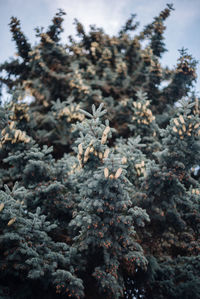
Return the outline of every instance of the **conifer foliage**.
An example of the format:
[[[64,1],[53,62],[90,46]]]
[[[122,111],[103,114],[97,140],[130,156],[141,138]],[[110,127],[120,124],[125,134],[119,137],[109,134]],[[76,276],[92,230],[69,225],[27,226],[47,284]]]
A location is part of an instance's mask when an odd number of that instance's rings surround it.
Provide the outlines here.
[[[170,3],[154,20],[139,33],[133,33],[139,26],[133,13],[116,36],[108,36],[103,30],[93,25],[87,34],[81,23],[75,19],[78,40],[69,35],[67,45],[62,44],[61,37],[65,12],[59,9],[47,30],[39,27],[35,29],[38,43],[33,47],[22,31],[19,19],[11,17],[10,29],[17,48],[18,58],[7,61],[0,66],[0,80],[11,95],[11,100],[1,105],[0,112],[0,299],[43,298],[70,298],[103,299],[138,298],[179,299],[200,298],[200,285],[199,281],[200,265],[200,177],[199,172],[200,158],[200,115],[199,100],[193,88],[196,77],[196,60],[182,48],[176,66],[171,69],[162,67],[161,58],[166,49],[164,41],[165,20],[174,8]],[[27,97],[33,97],[30,103],[26,102]]]

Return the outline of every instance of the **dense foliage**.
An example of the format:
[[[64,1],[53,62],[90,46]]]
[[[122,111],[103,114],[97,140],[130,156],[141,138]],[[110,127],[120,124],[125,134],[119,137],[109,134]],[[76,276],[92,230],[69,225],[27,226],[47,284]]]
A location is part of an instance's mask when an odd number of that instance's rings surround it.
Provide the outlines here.
[[[59,10],[48,29],[36,28],[37,45],[32,46],[21,31],[20,22],[17,18],[11,17],[10,27],[17,49],[17,58],[7,61],[0,66],[2,85],[6,85],[13,99],[0,107],[0,261],[0,299],[43,298],[85,298],[89,299],[120,298],[195,299],[200,298],[200,182],[198,168],[200,164],[200,119],[199,100],[192,88],[196,79],[196,62],[184,49],[180,50],[180,57],[173,69],[161,66],[162,54],[166,51],[163,34],[165,29],[164,22],[174,7],[168,5],[142,32],[133,34],[138,25],[133,14],[116,36],[109,36],[101,29],[91,25],[89,33],[85,32],[83,25],[76,19],[77,40],[70,35],[65,46],[61,41],[62,27],[64,12]],[[33,100],[27,104],[27,97]]]

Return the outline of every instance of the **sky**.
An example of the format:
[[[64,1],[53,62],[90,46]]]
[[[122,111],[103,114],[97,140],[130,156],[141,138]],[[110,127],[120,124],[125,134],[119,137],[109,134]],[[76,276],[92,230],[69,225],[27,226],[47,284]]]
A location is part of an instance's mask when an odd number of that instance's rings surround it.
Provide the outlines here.
[[[20,19],[22,30],[33,45],[36,43],[35,33],[34,28],[40,26],[47,28],[52,18],[59,8],[64,9],[67,14],[65,17],[64,26],[65,31],[62,36],[63,43],[67,43],[67,36],[75,34],[73,23],[75,17],[85,26],[86,32],[89,28],[89,24],[93,24],[103,28],[105,32],[111,35],[115,35],[125,23],[132,13],[137,14],[137,19],[140,23],[140,30],[145,25],[152,22],[153,18],[158,15],[160,11],[166,7],[166,3],[173,3],[175,9],[165,23],[167,27],[165,35],[166,48],[169,50],[163,55],[162,64],[171,67],[175,65],[179,54],[178,49],[187,48],[189,53],[198,61],[200,61],[200,39],[199,35],[200,23],[200,0],[176,0],[172,1],[156,0],[63,0],[0,0],[0,35],[1,39],[0,56],[0,64],[12,56],[17,52],[8,26],[11,16],[15,16]],[[196,85],[196,89],[200,96],[200,62],[197,68],[198,80]]]

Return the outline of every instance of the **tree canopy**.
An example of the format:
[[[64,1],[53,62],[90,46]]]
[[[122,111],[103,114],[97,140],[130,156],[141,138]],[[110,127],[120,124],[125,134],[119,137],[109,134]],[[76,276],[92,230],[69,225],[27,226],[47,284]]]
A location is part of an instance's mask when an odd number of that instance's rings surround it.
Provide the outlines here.
[[[65,13],[60,9],[55,15],[48,29],[36,27],[37,45],[31,45],[21,29],[20,22],[16,17],[12,17],[9,25],[17,50],[17,57],[0,65],[0,83],[5,86],[13,98],[0,106],[0,282],[0,297],[4,299],[41,298],[81,298],[92,299],[117,298],[200,299],[200,177],[198,167],[200,163],[200,120],[199,99],[193,90],[196,74],[197,61],[184,49],[179,50],[180,56],[174,68],[162,67],[162,56],[166,49],[164,41],[165,22],[174,8],[170,3],[139,33],[135,33],[138,26],[133,13],[116,35],[110,36],[101,28],[91,25],[88,34],[81,23],[75,18],[77,37],[69,36],[65,45],[61,38]],[[32,100],[29,104],[26,99],[31,96]]]

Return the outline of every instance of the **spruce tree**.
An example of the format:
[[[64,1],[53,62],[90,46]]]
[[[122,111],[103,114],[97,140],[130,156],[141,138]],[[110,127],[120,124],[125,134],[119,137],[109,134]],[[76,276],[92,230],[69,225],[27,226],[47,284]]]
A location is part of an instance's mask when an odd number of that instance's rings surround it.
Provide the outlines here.
[[[99,291],[104,297],[113,298],[119,298],[123,296],[124,286],[123,271],[132,274],[140,267],[146,270],[147,262],[142,249],[135,239],[135,226],[144,226],[144,222],[149,220],[148,216],[145,211],[134,205],[132,199],[134,187],[126,177],[125,165],[122,157],[110,151],[107,143],[112,131],[107,121],[105,126],[101,122],[100,118],[105,112],[105,110],[101,111],[102,106],[101,104],[97,110],[92,106],[93,114],[85,113],[90,119],[82,123],[77,125],[81,136],[77,139],[78,147],[78,158],[80,166],[77,179],[78,187],[77,199],[78,203],[77,209],[74,213],[74,217],[69,224],[73,232],[75,245],[80,252],[83,260],[85,261],[88,274],[92,276],[86,279],[86,285],[92,282],[91,277],[95,278]]]
[[[0,81],[11,95],[11,100],[0,107],[0,253],[0,297],[4,299],[41,298],[109,298],[145,298],[200,299],[199,273],[200,269],[200,242],[199,238],[200,222],[200,170],[200,123],[199,100],[193,88],[196,77],[197,61],[182,48],[175,68],[162,67],[162,56],[166,49],[164,41],[165,21],[173,10],[173,6],[169,3],[154,20],[139,33],[134,33],[139,25],[133,13],[115,36],[109,36],[104,30],[93,25],[88,33],[76,18],[74,22],[78,38],[69,36],[67,44],[63,44],[61,37],[65,12],[59,9],[47,30],[38,26],[35,30],[38,41],[35,46],[31,45],[21,29],[20,22],[15,16],[11,18],[10,29],[17,48],[18,58],[7,61],[0,66]],[[26,96],[32,96],[32,102],[26,103]]]

